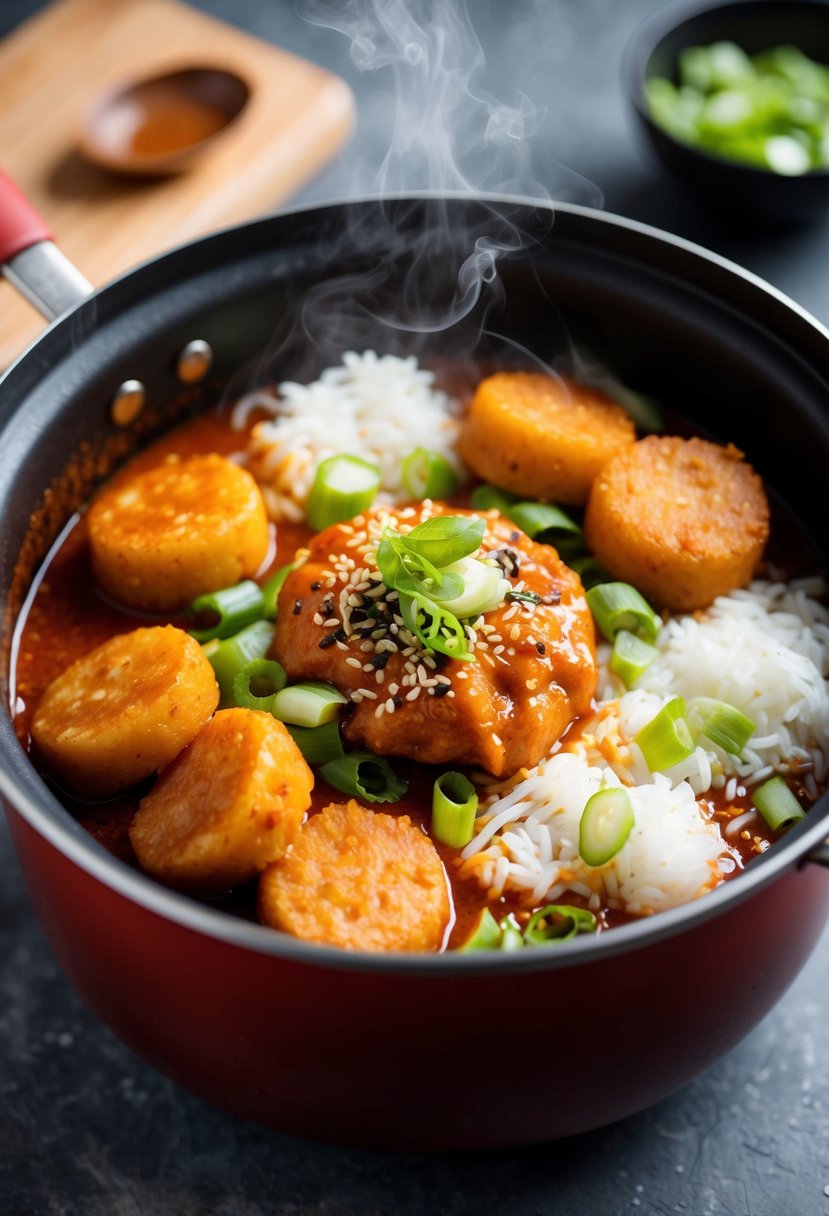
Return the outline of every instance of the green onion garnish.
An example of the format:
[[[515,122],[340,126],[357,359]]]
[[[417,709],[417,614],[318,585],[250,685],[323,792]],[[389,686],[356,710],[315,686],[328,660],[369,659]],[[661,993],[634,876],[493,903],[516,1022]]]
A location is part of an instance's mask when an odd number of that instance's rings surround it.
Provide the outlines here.
[[[481,913],[475,931],[460,948],[462,952],[468,951],[497,949],[501,943],[502,930],[489,909],[485,908]]]
[[[282,688],[276,695],[271,712],[284,723],[309,728],[316,728],[337,718],[342,705],[347,704],[347,698],[331,684],[313,681],[309,681]]]
[[[473,553],[480,547],[486,528],[486,522],[475,517],[444,515],[438,515],[424,521],[405,534],[391,534],[394,540],[407,556],[417,558],[439,569],[443,568]]]
[[[539,543],[552,544],[563,555],[574,555],[583,551],[584,545],[582,531],[578,524],[557,506],[536,502],[526,502],[522,501],[508,507],[507,514],[510,520],[528,536]]]
[[[420,446],[411,453],[403,460],[401,468],[401,478],[404,490],[415,500],[430,498],[444,499],[452,496],[458,490],[459,480],[456,471],[447,458],[440,453]]]
[[[187,610],[187,615],[206,622],[203,628],[194,628],[189,631],[192,637],[202,643],[217,638],[227,638],[263,616],[263,596],[261,588],[251,580],[243,580],[239,584],[198,596],[192,602]]]
[[[246,627],[232,637],[221,640],[216,638],[204,644],[203,651],[213,668],[221,694],[220,707],[225,708],[233,704],[233,683],[236,676],[251,659],[265,658],[271,646],[275,630],[273,624],[266,620],[260,620]]]
[[[652,720],[639,730],[634,740],[641,750],[646,764],[651,772],[659,772],[672,767],[691,755],[695,749],[685,718],[685,701],[680,697],[674,697],[662,707]]]
[[[277,615],[277,603],[279,594],[288,576],[294,568],[294,563],[288,563],[270,576],[262,586],[263,606],[263,616],[269,620],[275,620]]]
[[[325,781],[334,788],[348,795],[361,798],[369,802],[386,803],[397,802],[408,790],[408,782],[398,776],[385,759],[368,752],[350,752],[321,766],[319,772]]]
[[[473,491],[471,497],[472,506],[479,510],[486,510],[497,509],[502,515],[509,516],[511,506],[519,501],[519,496],[511,492],[486,483],[476,487]]]
[[[626,790],[620,787],[610,787],[598,791],[588,799],[581,817],[579,832],[579,853],[586,864],[593,867],[602,866],[615,857],[625,844],[634,825],[634,814],[631,800]]]
[[[263,711],[275,715],[276,698],[284,687],[287,674],[278,662],[264,658],[255,658],[246,663],[236,675],[233,682],[233,702],[241,708]]]
[[[615,637],[609,663],[610,670],[620,678],[627,688],[632,688],[639,679],[655,660],[659,652],[657,647],[624,629],[620,629]]]
[[[597,626],[608,641],[613,642],[618,632],[623,629],[651,642],[655,641],[662,624],[661,619],[637,590],[628,584],[620,582],[599,584],[587,591],[586,597]]]
[[[512,915],[503,918],[499,924],[501,935],[498,945],[499,950],[503,952],[510,952],[524,948],[526,943],[522,931]]]
[[[436,779],[433,786],[431,832],[436,839],[453,848],[464,848],[471,840],[474,833],[474,825],[478,802],[478,796],[472,783],[460,772],[450,771],[442,774]]]
[[[317,469],[306,506],[306,519],[311,528],[318,532],[335,523],[350,519],[370,507],[380,486],[381,475],[378,467],[357,457],[346,455],[335,455],[321,462]]]
[[[286,728],[302,753],[303,757],[309,765],[318,766],[341,757],[345,754],[340,736],[339,721],[334,720],[317,727],[311,728],[285,723]]]
[[[530,946],[539,946],[557,943],[571,939],[580,933],[596,932],[598,925],[597,917],[589,910],[567,905],[548,905],[532,915],[524,930],[524,942]]]
[[[723,701],[706,697],[696,697],[689,700],[687,707],[687,721],[693,737],[696,739],[703,736],[733,756],[740,757],[745,747],[756,728],[756,724],[737,708]]]
[[[753,803],[771,829],[778,832],[788,828],[805,816],[805,812],[784,779],[778,775],[771,778],[755,789],[753,793]]]

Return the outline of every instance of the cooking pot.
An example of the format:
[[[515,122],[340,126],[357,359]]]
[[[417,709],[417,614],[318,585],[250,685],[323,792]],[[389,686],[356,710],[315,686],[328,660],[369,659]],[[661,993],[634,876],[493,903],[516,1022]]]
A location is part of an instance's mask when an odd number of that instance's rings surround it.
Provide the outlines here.
[[[284,373],[306,354],[308,368],[331,361],[325,346],[375,326],[371,345],[454,359],[476,334],[489,358],[520,349],[583,372],[584,351],[628,386],[658,399],[703,431],[739,444],[797,518],[826,567],[825,482],[829,454],[829,332],[770,286],[709,252],[638,223],[574,206],[551,207],[514,199],[421,196],[298,209],[218,233],[156,258],[93,294],[53,269],[28,291],[60,315],[0,382],[0,573],[5,605],[0,787],[30,894],[55,953],[84,1000],[134,1050],[178,1082],[218,1105],[293,1135],[368,1146],[433,1148],[517,1145],[575,1133],[630,1114],[680,1087],[736,1044],[780,997],[811,952],[829,912],[829,797],[740,876],[697,902],[593,937],[517,953],[375,956],[309,945],[167,890],[112,856],[76,823],[37,775],[15,736],[6,707],[13,624],[39,563],[64,524],[100,480],[139,443],[177,417]],[[377,327],[378,308],[359,305],[361,283],[379,283],[392,309],[427,235],[435,233],[443,267],[465,262],[471,244],[490,232],[507,254],[482,278],[478,302],[464,323],[445,333]],[[25,238],[4,240],[13,278],[28,281],[54,253],[30,215]],[[342,326],[315,323],[306,303],[338,297]],[[435,277],[435,292],[453,293],[449,275]],[[22,229],[19,199],[11,235]]]

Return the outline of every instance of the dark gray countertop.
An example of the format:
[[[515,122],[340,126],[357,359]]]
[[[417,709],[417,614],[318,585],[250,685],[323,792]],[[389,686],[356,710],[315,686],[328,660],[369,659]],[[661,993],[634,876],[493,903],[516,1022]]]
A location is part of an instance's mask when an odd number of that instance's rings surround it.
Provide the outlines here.
[[[306,1216],[500,1212],[502,1216],[669,1216],[829,1216],[829,938],[827,934],[792,989],[757,1029],[711,1071],[659,1106],[609,1128],[546,1147],[465,1157],[379,1154],[335,1149],[288,1139],[233,1119],[201,1103],[145,1066],[86,1012],[58,970],[32,913],[3,822],[0,828],[0,1205],[1,1216],[196,1216]],[[658,0],[469,0],[487,60],[482,87],[511,106],[521,90],[539,110],[530,144],[536,177],[554,194],[606,205],[607,209],[656,224],[705,244],[753,269],[829,324],[829,223],[775,235],[725,234],[684,200],[640,147],[620,86],[619,61],[627,37]],[[306,24],[284,0],[201,0],[200,7],[336,70],[349,80],[358,98],[359,126],[350,148],[299,199],[311,201],[372,189],[392,124],[386,72],[359,73],[340,33]],[[0,35],[41,6],[34,0],[2,0]],[[394,0],[377,0],[388,14]]]

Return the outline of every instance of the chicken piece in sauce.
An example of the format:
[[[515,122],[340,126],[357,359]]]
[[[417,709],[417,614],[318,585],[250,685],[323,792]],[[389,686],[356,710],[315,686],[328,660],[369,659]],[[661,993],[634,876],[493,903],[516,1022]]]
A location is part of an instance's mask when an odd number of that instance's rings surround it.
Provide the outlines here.
[[[376,753],[410,757],[423,763],[477,765],[500,778],[537,763],[575,718],[589,710],[597,679],[593,623],[578,576],[563,563],[552,547],[535,543],[495,512],[488,513],[481,553],[496,554],[514,590],[540,597],[538,602],[506,601],[475,624],[473,662],[455,660],[424,650],[402,624],[394,599],[376,592],[381,579],[372,558],[385,529],[405,531],[434,514],[476,514],[430,503],[401,509],[376,507],[351,522],[330,527],[311,539],[307,560],[289,575],[281,592],[273,652],[292,681],[311,678],[329,681],[348,696],[354,707],[343,728],[350,744],[362,743]]]

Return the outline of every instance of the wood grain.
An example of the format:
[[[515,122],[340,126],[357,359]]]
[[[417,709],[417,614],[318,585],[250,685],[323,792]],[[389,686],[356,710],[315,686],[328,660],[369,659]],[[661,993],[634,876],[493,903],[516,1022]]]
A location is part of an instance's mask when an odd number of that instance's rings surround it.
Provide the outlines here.
[[[173,0],[60,0],[0,43],[0,155],[4,169],[14,178],[53,229],[58,244],[96,286],[158,252],[219,227],[251,217],[285,200],[345,142],[353,121],[353,97],[344,81],[316,66]],[[199,63],[233,69],[245,77],[253,93],[247,109],[215,146],[187,171],[165,180],[117,177],[84,161],[76,147],[84,113],[95,93],[121,80],[138,78]],[[5,366],[43,327],[42,319],[0,280],[0,367]]]

